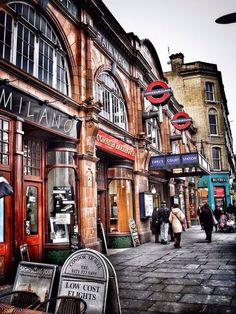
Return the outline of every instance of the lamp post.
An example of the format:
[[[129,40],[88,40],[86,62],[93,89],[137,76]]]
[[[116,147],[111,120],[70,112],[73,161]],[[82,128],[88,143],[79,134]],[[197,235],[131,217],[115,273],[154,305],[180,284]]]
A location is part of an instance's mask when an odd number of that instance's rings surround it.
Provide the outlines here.
[[[220,17],[215,20],[216,23],[221,24],[228,24],[236,22],[236,12],[232,13],[231,13]]]

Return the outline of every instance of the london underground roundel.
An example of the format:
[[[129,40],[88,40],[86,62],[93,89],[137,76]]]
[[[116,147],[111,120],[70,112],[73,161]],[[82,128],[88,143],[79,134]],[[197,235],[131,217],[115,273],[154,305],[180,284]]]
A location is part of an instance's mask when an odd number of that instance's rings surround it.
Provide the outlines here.
[[[145,92],[144,91],[144,96],[154,105],[165,105],[166,103],[169,99],[172,93],[171,94],[171,90],[165,82],[161,81],[155,81],[151,83],[150,83],[147,88]]]
[[[171,121],[171,122],[175,128],[179,130],[183,130],[187,129],[190,125],[192,120],[186,112],[177,112],[173,117]]]

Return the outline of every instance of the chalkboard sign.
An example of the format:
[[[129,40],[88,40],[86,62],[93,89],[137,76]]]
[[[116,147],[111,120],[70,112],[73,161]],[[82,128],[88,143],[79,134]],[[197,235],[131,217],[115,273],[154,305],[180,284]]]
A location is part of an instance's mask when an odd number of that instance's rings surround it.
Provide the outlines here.
[[[41,303],[52,296],[53,286],[58,266],[49,264],[38,263],[24,262],[20,262],[18,266],[14,284],[13,290],[25,290],[34,292],[40,297]],[[45,305],[45,310],[49,310],[48,309],[49,304]]]
[[[73,253],[78,250],[84,248],[84,245],[82,245],[80,237],[80,234],[77,232],[73,232],[71,233],[70,234],[70,253]]]
[[[129,226],[131,234],[132,242],[133,242],[133,246],[135,247],[140,245],[139,237],[135,222],[133,218],[130,218],[129,221]]]
[[[106,239],[105,232],[103,225],[101,222],[98,222],[98,236],[101,238],[102,242],[102,252],[107,255],[108,255],[108,250],[107,243]]]
[[[20,245],[20,250],[21,260],[23,261],[27,261],[29,262],[30,260],[28,248],[28,245],[26,244],[22,244],[24,245]]]

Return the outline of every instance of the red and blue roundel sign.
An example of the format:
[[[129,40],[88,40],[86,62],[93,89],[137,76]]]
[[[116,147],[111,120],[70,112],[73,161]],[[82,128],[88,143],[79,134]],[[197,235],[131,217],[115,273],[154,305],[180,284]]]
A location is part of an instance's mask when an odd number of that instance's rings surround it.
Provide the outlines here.
[[[172,95],[171,90],[165,82],[161,81],[155,81],[148,85],[148,86],[145,92],[144,91],[144,96],[154,105],[165,105],[169,99],[171,95]]]
[[[175,128],[179,130],[183,130],[187,129],[190,125],[192,120],[186,112],[178,112],[173,116],[173,120],[172,118],[171,122]]]

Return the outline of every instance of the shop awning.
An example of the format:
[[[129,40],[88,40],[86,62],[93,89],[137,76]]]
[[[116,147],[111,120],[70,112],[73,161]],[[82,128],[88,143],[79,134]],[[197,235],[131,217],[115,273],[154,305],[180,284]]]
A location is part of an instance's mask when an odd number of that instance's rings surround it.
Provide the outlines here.
[[[210,174],[210,164],[201,154],[197,152],[192,152],[194,153],[174,154],[162,155],[156,156],[152,156],[149,163],[149,171],[156,170],[167,170],[167,177],[178,177],[199,176],[206,175]]]

